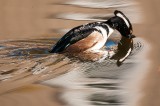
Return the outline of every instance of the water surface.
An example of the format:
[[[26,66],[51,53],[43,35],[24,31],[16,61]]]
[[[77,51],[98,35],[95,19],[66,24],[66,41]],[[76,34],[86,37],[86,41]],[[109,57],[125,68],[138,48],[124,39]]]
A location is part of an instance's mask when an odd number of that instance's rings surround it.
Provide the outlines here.
[[[4,106],[11,106],[19,104],[21,106],[25,106],[26,101],[33,106],[38,105],[52,105],[85,106],[127,106],[135,103],[137,98],[138,93],[136,93],[138,82],[145,72],[139,72],[138,67],[139,68],[148,64],[147,60],[144,61],[147,43],[143,39],[139,38],[134,39],[134,48],[131,55],[125,61],[122,66],[118,67],[115,60],[107,59],[99,62],[81,61],[78,59],[68,57],[62,54],[51,54],[48,52],[55,42],[65,33],[73,27],[86,23],[96,21],[106,21],[109,17],[113,16],[113,11],[116,9],[123,11],[129,18],[133,24],[140,23],[141,21],[141,12],[136,1],[132,0],[117,0],[116,2],[112,0],[86,0],[80,1],[76,0],[58,1],[54,1],[48,0],[48,1],[40,3],[36,11],[40,11],[40,7],[46,8],[47,12],[42,16],[40,15],[47,24],[40,25],[36,23],[31,27],[32,23],[28,20],[29,24],[23,24],[24,26],[19,27],[22,31],[15,29],[10,33],[5,30],[4,29],[3,34],[11,34],[15,31],[14,35],[21,34],[26,37],[19,40],[1,40],[0,43],[0,85],[0,95],[1,93],[0,102]],[[105,45],[108,51],[113,46],[117,45],[118,41],[114,41],[113,39],[120,35],[116,31]],[[24,19],[28,19],[25,17],[20,20],[18,25],[22,25],[21,21],[25,23]],[[39,34],[39,31],[45,33],[45,37]],[[9,22],[7,25],[5,20],[4,24],[8,26],[11,24]],[[13,26],[10,26],[8,30],[12,29]],[[35,15],[33,12],[28,15]],[[13,7],[15,5],[7,3]],[[27,35],[23,33],[27,31]],[[33,34],[34,38],[30,38]],[[8,101],[4,101],[5,97]],[[38,18],[39,22],[42,19]],[[37,29],[35,30],[35,25]]]

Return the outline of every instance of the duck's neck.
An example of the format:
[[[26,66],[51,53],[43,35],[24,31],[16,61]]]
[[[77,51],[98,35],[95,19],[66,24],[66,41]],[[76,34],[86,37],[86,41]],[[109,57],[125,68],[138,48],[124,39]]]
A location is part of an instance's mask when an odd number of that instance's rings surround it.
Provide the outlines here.
[[[114,23],[114,18],[116,17],[113,17],[103,23],[107,24],[110,28],[111,28],[115,30],[117,26],[118,22],[117,25],[115,21]]]
[[[111,22],[107,21],[105,22],[104,22],[108,29],[108,36],[107,34],[108,38],[114,31],[115,29],[116,28],[112,27],[113,26]]]

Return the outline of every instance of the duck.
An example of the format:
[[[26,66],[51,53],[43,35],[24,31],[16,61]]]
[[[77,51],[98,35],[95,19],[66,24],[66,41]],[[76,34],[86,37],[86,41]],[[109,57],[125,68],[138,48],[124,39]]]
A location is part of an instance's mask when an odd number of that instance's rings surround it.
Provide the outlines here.
[[[102,51],[101,49],[105,44],[107,40],[114,31],[117,30],[121,35],[123,37],[130,40],[136,37],[136,36],[132,34],[133,32],[132,25],[130,21],[121,11],[117,10],[114,11],[114,16],[109,18],[108,20],[101,22],[95,22],[89,23],[75,27],[73,28],[69,31],[54,45],[50,51],[50,53],[65,53],[63,52],[72,53],[77,53],[86,52],[98,53],[102,53]],[[124,55],[124,58],[126,58],[127,56]],[[130,50],[129,48],[126,50]],[[118,61],[120,62],[120,58]],[[115,55],[114,53],[112,56]],[[122,59],[124,60],[126,59]]]

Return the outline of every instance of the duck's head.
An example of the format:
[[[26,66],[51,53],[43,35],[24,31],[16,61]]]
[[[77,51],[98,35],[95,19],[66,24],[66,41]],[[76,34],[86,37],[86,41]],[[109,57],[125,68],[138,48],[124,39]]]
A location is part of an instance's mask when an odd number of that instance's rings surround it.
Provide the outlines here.
[[[126,37],[127,38],[131,39],[135,37],[132,33],[133,31],[132,26],[129,20],[121,11],[115,10],[114,14],[115,16],[110,18],[107,22],[110,26],[111,27],[114,29],[118,30],[122,36]]]

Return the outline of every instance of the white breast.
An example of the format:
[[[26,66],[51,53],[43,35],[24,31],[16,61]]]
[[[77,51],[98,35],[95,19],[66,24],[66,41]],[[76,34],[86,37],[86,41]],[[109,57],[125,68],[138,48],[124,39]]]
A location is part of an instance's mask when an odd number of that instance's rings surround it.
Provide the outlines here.
[[[107,31],[102,27],[97,26],[96,28],[95,26],[96,29],[101,31],[102,33],[102,35],[106,41],[107,39]]]
[[[102,35],[102,40],[100,40],[91,48],[88,50],[98,50],[102,48],[105,44],[108,38],[113,32],[114,30],[107,25],[109,29],[109,32],[107,36],[107,32],[105,28],[104,30],[104,28],[99,26],[95,27],[96,29],[101,31],[103,33],[98,35]]]

